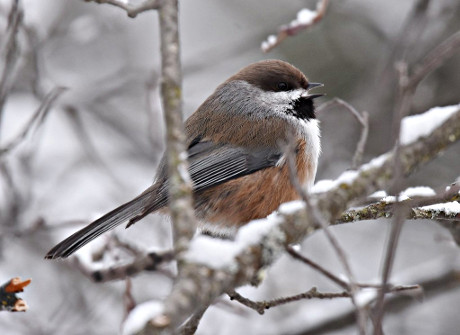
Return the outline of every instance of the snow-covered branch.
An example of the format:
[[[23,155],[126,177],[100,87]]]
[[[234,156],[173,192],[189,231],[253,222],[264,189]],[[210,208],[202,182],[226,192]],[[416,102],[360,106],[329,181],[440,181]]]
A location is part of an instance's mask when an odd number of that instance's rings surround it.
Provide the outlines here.
[[[262,42],[261,47],[262,51],[266,53],[270,51],[284,41],[287,37],[295,35],[311,27],[321,21],[326,13],[327,8],[328,4],[328,0],[319,0],[315,11],[310,10],[305,8],[299,11],[295,20],[291,21],[288,25],[284,25],[280,27],[277,35],[269,35],[266,41]]]
[[[126,1],[122,0],[83,0],[86,2],[94,2],[100,4],[108,4],[122,9],[126,11],[127,15],[132,18],[135,18],[139,14],[146,11],[151,10],[157,9],[161,6],[162,0],[145,0],[140,3],[135,5],[131,4],[129,0]]]
[[[284,251],[286,245],[300,242],[319,228],[310,213],[306,213],[304,204],[299,201],[282,205],[277,213],[273,214],[266,219],[253,221],[240,229],[234,241],[221,241],[205,236],[199,236],[192,240],[189,251],[186,256],[184,265],[171,294],[165,301],[160,313],[152,316],[152,321],[147,324],[145,330],[150,333],[157,329],[168,329],[172,332],[198,309],[211,303],[220,295],[247,283],[256,284],[260,281],[258,277],[260,271],[274,262]],[[316,188],[310,196],[312,203],[326,220],[333,222],[355,201],[389,185],[393,174],[393,152],[389,152],[362,166],[356,171],[347,171],[336,180]],[[442,151],[460,139],[460,105],[437,109],[437,117],[442,119],[441,124],[431,122],[433,110],[421,115],[430,126],[423,128],[410,127],[412,134],[400,148],[400,155],[403,171],[407,175],[423,164],[433,159]],[[405,125],[411,121],[406,118]]]
[[[447,188],[446,191],[437,195],[433,189],[424,187],[410,188],[400,194],[399,203],[404,204],[410,208],[406,219],[416,220],[417,219],[428,219],[460,221],[460,205],[458,201],[460,198],[460,185],[456,183]],[[343,223],[382,218],[389,218],[393,216],[394,206],[397,197],[386,196],[379,201],[360,208],[355,208],[348,210],[342,214],[337,223]],[[427,191],[431,191],[433,195],[427,196],[423,196]],[[424,190],[418,195],[419,190]],[[409,192],[413,194],[410,197]]]

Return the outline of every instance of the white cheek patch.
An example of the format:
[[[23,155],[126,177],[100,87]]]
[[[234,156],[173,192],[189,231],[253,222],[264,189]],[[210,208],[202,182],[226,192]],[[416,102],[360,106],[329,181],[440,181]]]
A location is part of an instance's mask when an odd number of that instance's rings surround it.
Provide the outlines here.
[[[260,101],[265,104],[271,107],[275,112],[282,113],[293,108],[293,102],[299,99],[306,91],[303,89],[295,89],[297,90],[278,92],[269,92],[261,91],[260,97]]]

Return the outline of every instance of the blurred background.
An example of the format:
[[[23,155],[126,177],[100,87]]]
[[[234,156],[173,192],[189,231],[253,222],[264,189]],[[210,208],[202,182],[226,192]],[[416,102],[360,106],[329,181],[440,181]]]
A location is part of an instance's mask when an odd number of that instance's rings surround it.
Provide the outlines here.
[[[15,139],[55,87],[66,87],[38,127],[33,128],[16,147],[0,155],[0,282],[14,277],[32,278],[32,283],[21,296],[31,308],[25,313],[0,313],[0,333],[7,334],[117,334],[128,311],[126,281],[95,284],[80,271],[73,260],[45,261],[42,256],[56,243],[92,220],[135,196],[151,184],[164,147],[164,129],[158,90],[160,69],[158,20],[156,12],[142,13],[132,20],[119,8],[76,0],[23,0],[24,20],[17,37],[17,60],[11,70],[12,86],[1,112],[0,149]],[[274,58],[288,61],[303,71],[311,81],[324,83],[327,96],[317,100],[319,105],[335,97],[341,98],[370,115],[370,133],[364,161],[391,149],[392,120],[398,85],[395,63],[404,59],[411,70],[438,44],[460,29],[460,2],[453,0],[331,1],[325,18],[311,29],[287,40],[268,54],[261,52],[260,44],[281,26],[293,20],[302,8],[315,9],[316,1],[237,0],[231,1],[197,0],[181,2],[180,18],[182,50],[184,113],[189,116],[219,84],[242,67],[261,59]],[[433,283],[423,296],[396,298],[384,322],[387,334],[455,334],[459,328],[460,288],[457,281],[442,281],[460,268],[458,249],[448,231],[430,221],[412,221],[404,225],[391,282],[397,284]],[[198,334],[356,334],[353,323],[333,330],[330,326],[350,314],[351,305],[348,300],[302,301],[271,309],[262,316],[223,297],[205,313]],[[380,277],[382,257],[390,222],[383,220],[344,225],[333,229],[346,251],[358,281],[375,283]],[[321,112],[323,152],[316,180],[335,178],[349,167],[360,133],[360,126],[349,113],[338,107]],[[253,299],[269,299],[307,291],[314,286],[325,292],[338,291],[338,287],[316,272],[284,256],[269,269],[260,288],[244,287],[239,292]],[[98,262],[101,268],[130,258],[115,245],[125,242],[150,250],[164,250],[171,246],[169,223],[162,216],[152,215],[125,232],[123,227],[85,247],[81,255],[107,247],[109,256]],[[460,99],[460,52],[423,80],[416,93],[409,113],[416,114],[435,106],[458,104]],[[458,144],[409,178],[405,186],[445,187],[459,177],[460,148]],[[130,293],[136,303],[165,298],[171,288],[170,267],[161,272],[140,274],[132,279]],[[319,232],[302,243],[302,252],[337,274],[344,271],[323,234]],[[3,48],[7,39],[7,22],[12,0],[0,0],[0,44]]]

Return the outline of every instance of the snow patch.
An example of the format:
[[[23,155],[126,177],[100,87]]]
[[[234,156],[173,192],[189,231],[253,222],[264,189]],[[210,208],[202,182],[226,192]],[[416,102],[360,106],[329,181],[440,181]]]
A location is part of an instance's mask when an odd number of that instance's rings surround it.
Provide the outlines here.
[[[376,199],[381,199],[387,196],[387,193],[385,191],[381,190],[375,192],[370,195],[369,194],[369,198]]]
[[[414,187],[408,188],[401,193],[402,196],[405,196],[410,198],[413,197],[427,197],[434,196],[437,194],[436,193],[432,188],[423,186],[418,186],[420,187]]]
[[[215,238],[204,235],[198,235],[193,238],[190,243],[189,248],[184,257],[188,261],[204,265],[216,269],[228,268],[232,269],[236,265],[234,262],[235,257],[250,245],[258,244],[275,226],[279,225],[282,221],[278,214],[274,213],[266,218],[252,221],[239,229],[233,241]],[[288,208],[292,206],[291,210],[296,205],[288,205]]]
[[[185,255],[186,260],[194,263],[203,264],[215,269],[227,267],[231,265],[235,257],[240,251],[240,246],[233,241],[226,240],[203,235],[199,235],[192,239],[188,250]]]
[[[278,211],[282,214],[286,214],[287,215],[292,214],[300,210],[305,208],[305,203],[301,200],[294,200],[296,201],[292,201],[285,203],[281,204]]]
[[[435,107],[422,114],[405,117],[401,122],[400,139],[401,144],[405,145],[416,141],[421,137],[427,136],[430,134],[450,117],[455,113],[459,112],[460,108],[460,104],[456,105],[441,107]]]
[[[355,296],[355,300],[358,307],[365,307],[367,306],[378,297],[378,290],[375,288],[365,288],[360,290],[359,291]]]
[[[429,210],[438,212],[442,212],[449,216],[451,215],[455,215],[460,214],[460,203],[455,201],[453,202],[452,202],[436,204],[420,207],[420,209],[425,210]]]
[[[318,181],[316,184],[315,183],[311,190],[311,193],[321,193],[326,192],[333,188],[336,184],[334,180],[326,179]]]
[[[409,199],[409,197],[401,194],[399,197],[399,198],[395,196],[388,196],[384,197],[381,201],[386,203],[388,204],[395,203],[399,201],[404,201]]]
[[[291,24],[292,25],[296,26],[300,24],[303,25],[308,25],[312,24],[314,19],[318,15],[316,11],[313,11],[309,9],[304,8],[297,13],[297,17],[296,20],[292,21]]]
[[[263,41],[261,45],[261,49],[264,51],[266,51],[273,47],[276,43],[277,41],[277,37],[274,35],[269,35],[266,41]]]
[[[128,335],[135,334],[142,330],[146,323],[153,318],[163,312],[163,306],[160,302],[154,301],[150,301],[138,305],[130,312],[127,318],[123,324],[122,333],[124,335]]]

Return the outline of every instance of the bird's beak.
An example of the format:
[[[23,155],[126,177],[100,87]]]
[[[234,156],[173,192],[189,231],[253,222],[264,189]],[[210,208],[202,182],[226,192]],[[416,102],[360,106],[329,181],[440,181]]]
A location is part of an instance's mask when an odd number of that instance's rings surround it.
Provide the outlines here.
[[[307,94],[309,95],[305,95],[304,97],[312,100],[313,99],[324,96],[326,94]]]
[[[309,83],[307,87],[307,90],[310,90],[317,87],[321,87],[325,86],[321,83]]]
[[[304,92],[306,93],[301,96],[308,99],[314,99],[326,95],[324,94],[308,94],[308,91],[315,88],[319,87],[323,87],[324,85],[321,83],[309,83],[307,87],[307,92]]]

